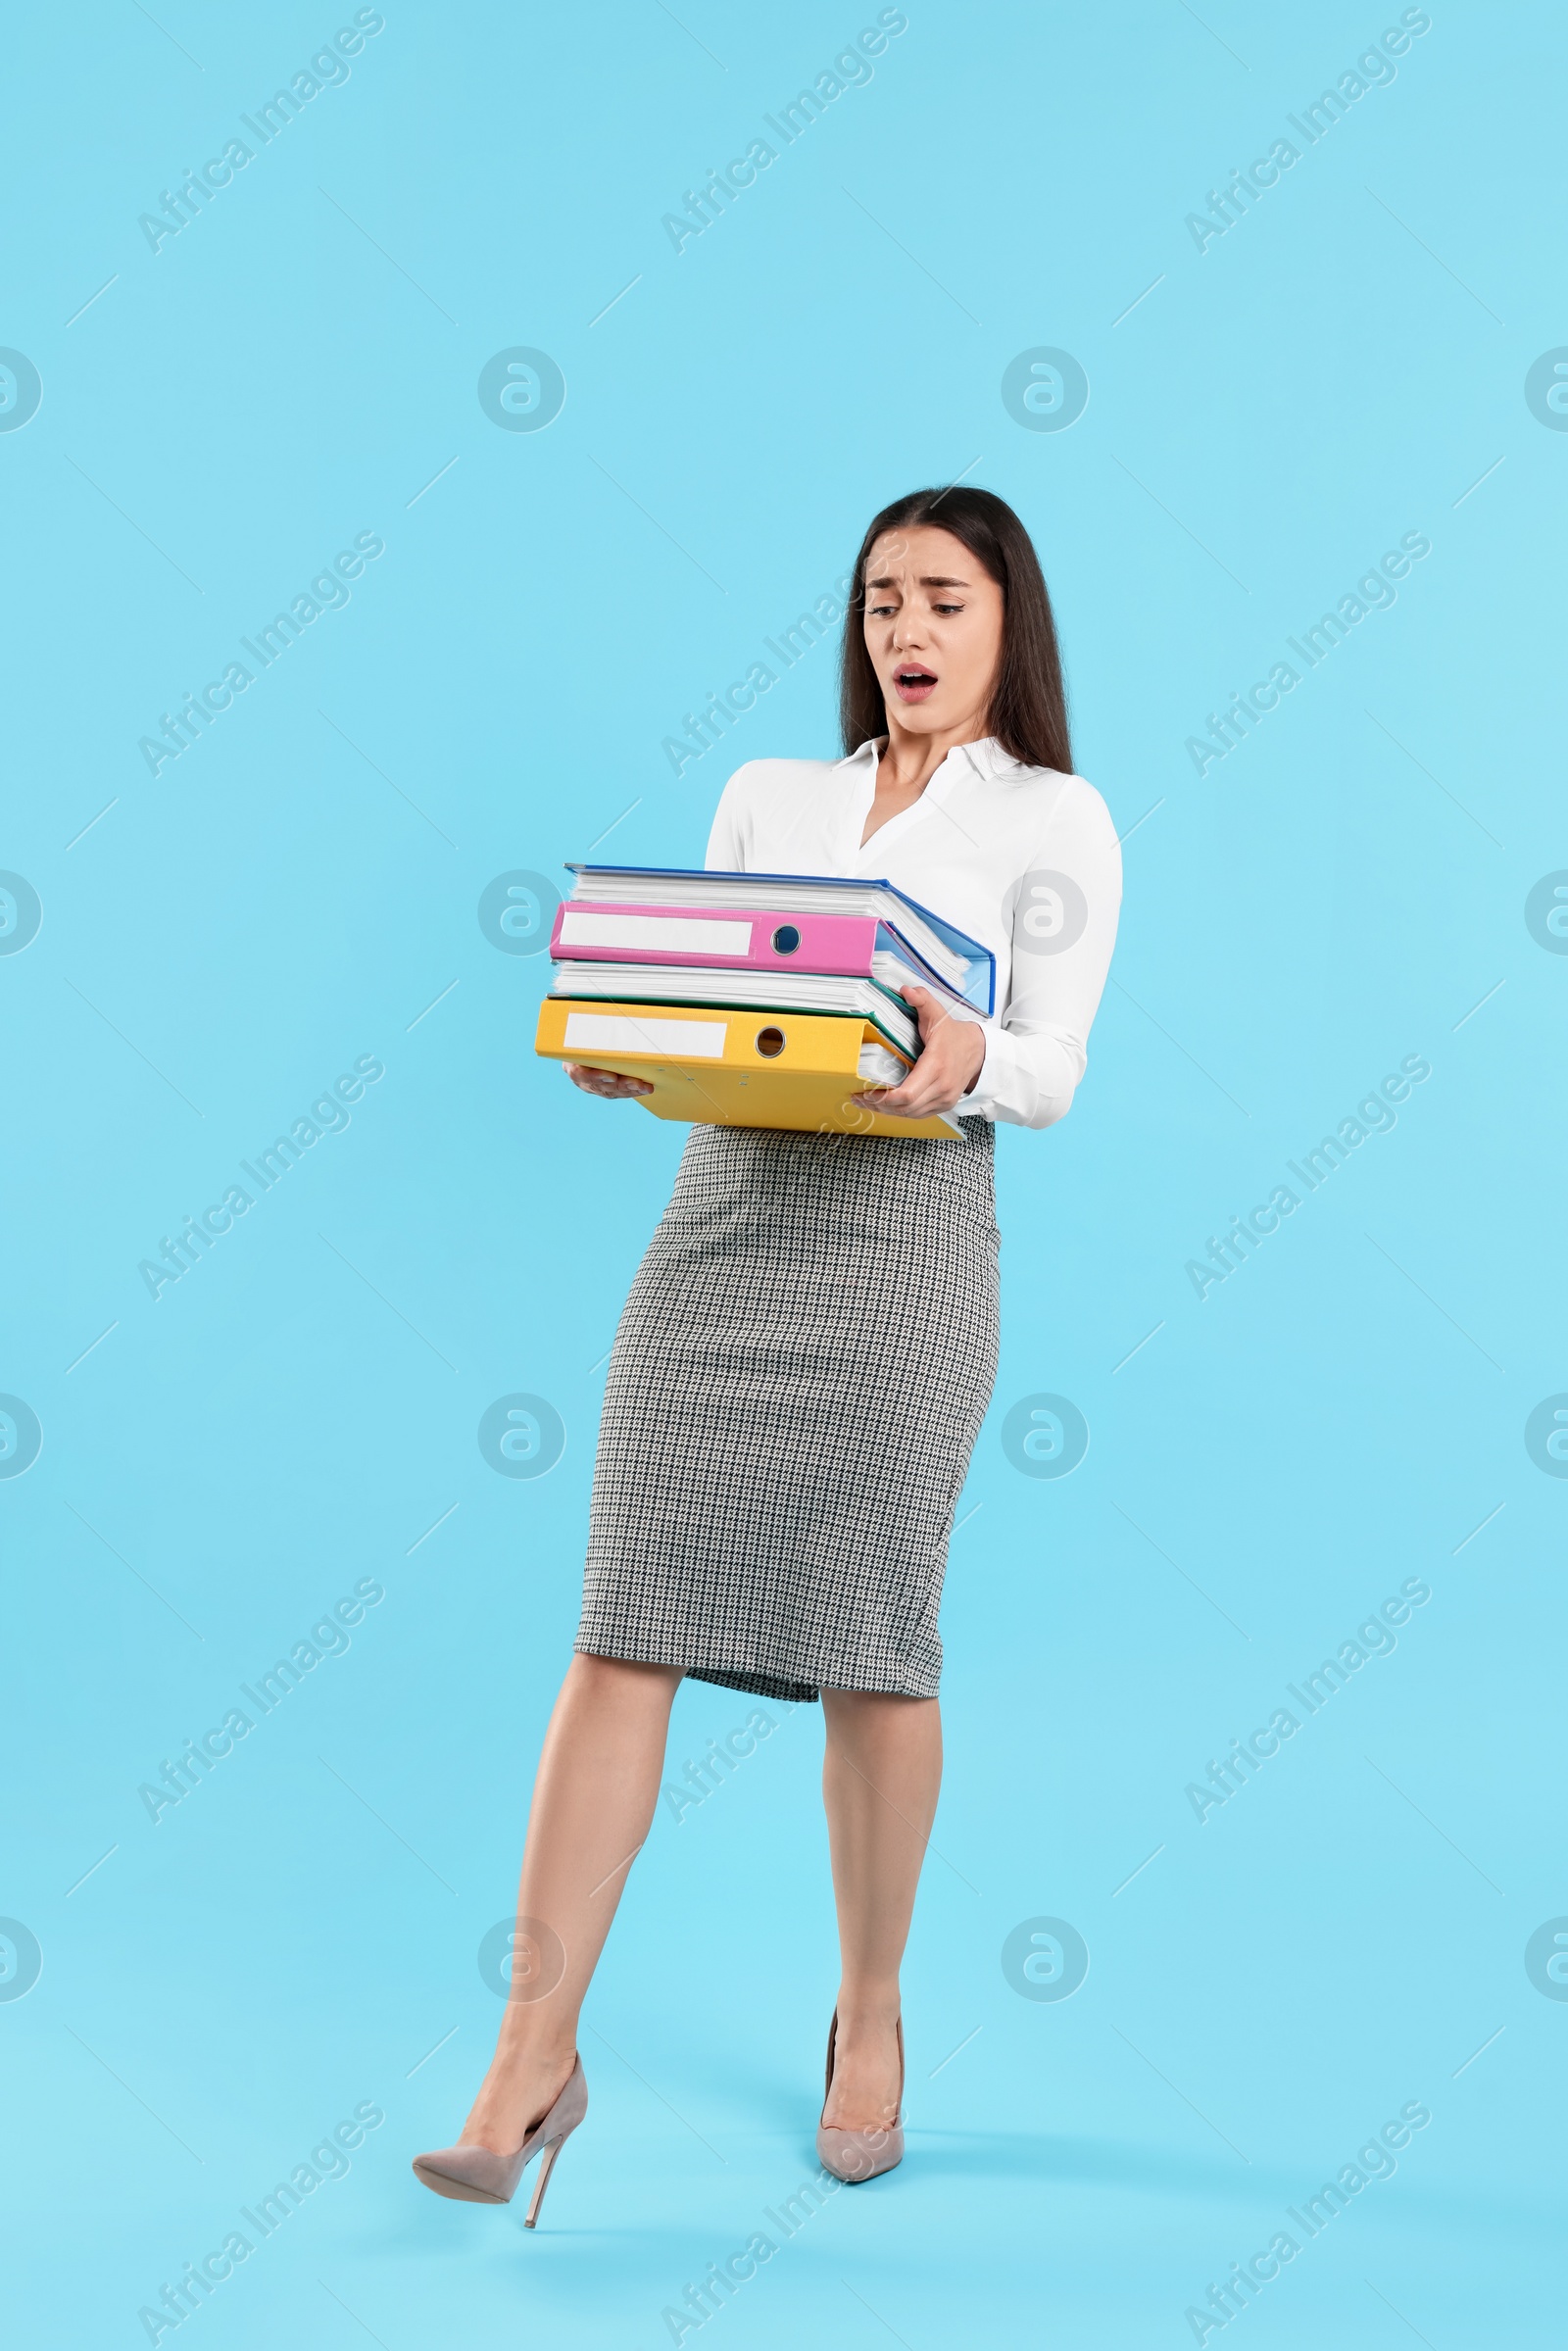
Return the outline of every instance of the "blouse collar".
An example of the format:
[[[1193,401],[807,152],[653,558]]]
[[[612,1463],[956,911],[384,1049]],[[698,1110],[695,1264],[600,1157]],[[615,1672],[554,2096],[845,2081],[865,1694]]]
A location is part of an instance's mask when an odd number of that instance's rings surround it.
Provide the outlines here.
[[[1004,777],[1023,771],[1024,764],[1005,752],[996,738],[986,737],[954,748],[980,776]],[[869,738],[839,763],[846,767],[862,764],[873,768],[886,738]]]

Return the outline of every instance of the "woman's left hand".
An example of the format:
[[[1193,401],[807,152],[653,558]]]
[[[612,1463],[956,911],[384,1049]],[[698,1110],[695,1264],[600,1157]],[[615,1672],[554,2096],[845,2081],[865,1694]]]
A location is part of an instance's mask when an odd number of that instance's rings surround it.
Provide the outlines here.
[[[922,1044],[920,1056],[908,1075],[896,1089],[861,1093],[852,1098],[857,1103],[889,1115],[918,1119],[954,1109],[977,1081],[985,1056],[985,1034],[977,1023],[954,1017],[929,989],[906,986],[901,992],[917,1014]]]

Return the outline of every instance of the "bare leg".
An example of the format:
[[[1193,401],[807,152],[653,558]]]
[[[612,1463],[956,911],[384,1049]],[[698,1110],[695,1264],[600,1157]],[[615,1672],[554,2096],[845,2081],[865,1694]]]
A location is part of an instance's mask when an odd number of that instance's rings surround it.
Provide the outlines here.
[[[841,1948],[841,1979],[834,2081],[823,2120],[832,2128],[879,2130],[895,2119],[901,2070],[894,2025],[900,2014],[899,1972],[940,1785],[943,1754],[938,1701],[875,1693],[823,1690],[826,1736],[823,1781]]]
[[[670,1708],[681,1670],[576,1654],[567,1672],[549,1724],[534,1787],[520,1882],[518,1915],[523,1922],[497,2051],[463,2131],[463,2141],[510,2155],[554,2101],[572,2069],[579,2010],[615,1910],[631,1859],[648,1835],[658,1794]]]

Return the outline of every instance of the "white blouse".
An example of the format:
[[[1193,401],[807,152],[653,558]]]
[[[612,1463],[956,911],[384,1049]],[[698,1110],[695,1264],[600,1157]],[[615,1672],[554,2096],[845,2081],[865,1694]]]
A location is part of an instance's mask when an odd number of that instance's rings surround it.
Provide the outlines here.
[[[1116,931],[1121,890],[1121,857],[1114,826],[1102,796],[1081,777],[1022,764],[989,738],[950,751],[918,800],[859,844],[874,794],[879,744],[870,740],[843,760],[760,759],[746,763],[729,779],[715,813],[705,860],[709,869],[886,879],[994,951],[997,966],[996,1014],[961,1011],[984,1027],[987,1053],[979,1076],[956,1111],[1040,1129],[1064,1116],[1086,1066],[1088,1034],[1105,982]]]

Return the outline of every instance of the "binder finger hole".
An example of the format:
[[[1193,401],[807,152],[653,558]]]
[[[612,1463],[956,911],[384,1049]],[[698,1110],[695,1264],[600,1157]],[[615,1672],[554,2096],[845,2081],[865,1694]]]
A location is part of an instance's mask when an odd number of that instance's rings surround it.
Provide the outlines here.
[[[776,1026],[768,1026],[758,1032],[755,1042],[757,1052],[765,1057],[775,1057],[783,1051],[786,1041],[784,1032]]]

